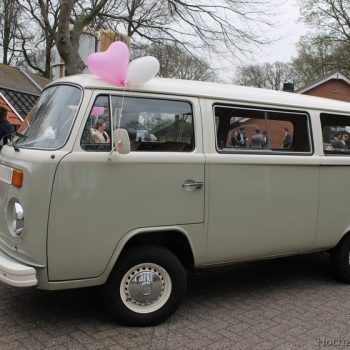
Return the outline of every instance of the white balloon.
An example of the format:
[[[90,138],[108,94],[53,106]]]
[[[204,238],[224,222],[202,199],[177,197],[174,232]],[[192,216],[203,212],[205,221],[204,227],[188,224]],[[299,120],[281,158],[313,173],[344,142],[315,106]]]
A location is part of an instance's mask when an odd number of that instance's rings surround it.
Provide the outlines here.
[[[146,56],[133,60],[129,65],[127,71],[127,76],[126,80],[127,84],[134,85],[140,85],[145,83],[151,79],[156,76],[159,71],[160,67],[159,60],[152,56]]]

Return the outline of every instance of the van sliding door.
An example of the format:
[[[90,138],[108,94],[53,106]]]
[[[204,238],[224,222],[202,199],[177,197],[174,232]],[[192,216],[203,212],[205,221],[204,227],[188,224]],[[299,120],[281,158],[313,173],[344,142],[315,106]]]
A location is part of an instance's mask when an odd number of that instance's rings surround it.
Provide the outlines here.
[[[207,120],[216,126],[206,153],[210,176],[208,230],[208,238],[206,256],[206,263],[218,263],[239,260],[265,257],[307,250],[313,248],[316,226],[319,180],[319,158],[314,156],[311,139],[308,114],[302,111],[293,111],[264,107],[255,107],[216,103],[206,103]]]

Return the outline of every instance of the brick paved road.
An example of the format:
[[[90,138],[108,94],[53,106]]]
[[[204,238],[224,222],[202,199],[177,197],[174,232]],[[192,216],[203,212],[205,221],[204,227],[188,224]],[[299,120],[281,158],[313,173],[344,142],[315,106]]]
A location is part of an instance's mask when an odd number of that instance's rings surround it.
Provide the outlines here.
[[[65,349],[150,349],[311,349],[350,349],[350,344],[346,347],[346,340],[350,341],[350,287],[336,282],[330,274],[327,255],[315,254],[308,256],[303,256],[239,265],[233,267],[208,271],[190,276],[188,293],[181,307],[173,317],[160,326],[147,328],[125,328],[114,322],[105,312],[97,288],[55,292],[40,291],[35,289],[16,289],[0,283],[0,349],[50,349],[54,350]]]

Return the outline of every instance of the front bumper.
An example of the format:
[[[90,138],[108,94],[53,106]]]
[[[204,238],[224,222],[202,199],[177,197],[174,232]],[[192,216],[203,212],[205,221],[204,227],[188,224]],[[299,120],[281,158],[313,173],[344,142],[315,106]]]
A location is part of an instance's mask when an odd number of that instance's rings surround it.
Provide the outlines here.
[[[36,275],[36,270],[32,267],[23,264],[8,256],[4,252],[0,251],[0,281],[4,282],[10,285],[17,287],[25,287],[36,286],[38,283]]]

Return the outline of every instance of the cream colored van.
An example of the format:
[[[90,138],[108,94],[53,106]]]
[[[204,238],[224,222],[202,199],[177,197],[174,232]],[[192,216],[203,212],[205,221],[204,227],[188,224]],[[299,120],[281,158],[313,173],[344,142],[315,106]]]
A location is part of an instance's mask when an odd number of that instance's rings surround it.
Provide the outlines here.
[[[137,88],[119,88],[86,74],[58,80],[46,88],[36,106],[11,144],[4,146],[0,153],[0,281],[19,287],[35,286],[41,289],[53,290],[102,285],[107,306],[119,321],[128,325],[150,325],[159,323],[176,310],[186,291],[186,269],[199,269],[231,263],[319,251],[330,251],[335,273],[345,282],[350,283],[350,104],[296,94],[200,82],[160,79],[155,79]]]

